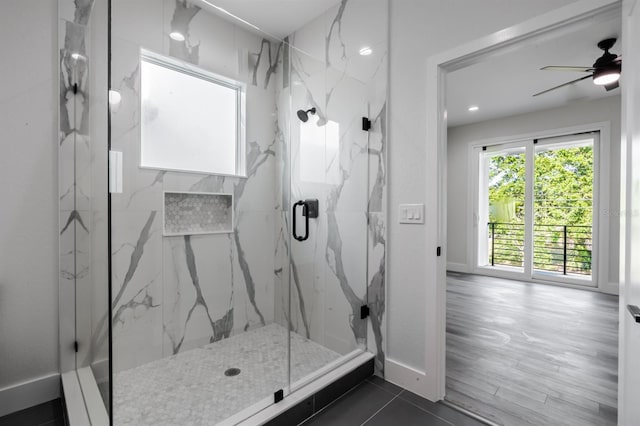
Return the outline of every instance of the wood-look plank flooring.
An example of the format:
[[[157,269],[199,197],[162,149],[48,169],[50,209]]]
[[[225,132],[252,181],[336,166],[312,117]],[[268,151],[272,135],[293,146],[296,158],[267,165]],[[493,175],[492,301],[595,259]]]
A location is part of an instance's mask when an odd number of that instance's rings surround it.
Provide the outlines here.
[[[447,380],[446,399],[499,424],[507,426],[560,426],[617,425],[618,297],[594,292],[451,272],[447,275]]]

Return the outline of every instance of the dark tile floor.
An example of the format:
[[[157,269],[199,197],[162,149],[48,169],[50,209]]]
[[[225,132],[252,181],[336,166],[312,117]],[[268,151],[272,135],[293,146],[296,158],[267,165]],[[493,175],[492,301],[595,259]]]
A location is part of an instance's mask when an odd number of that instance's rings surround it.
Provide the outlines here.
[[[0,426],[64,426],[63,411],[62,404],[60,399],[56,399],[45,403],[10,414],[0,418]]]
[[[399,387],[374,376],[360,384],[314,416],[302,424],[306,426],[386,426],[390,425],[409,426],[482,426],[483,424],[442,404],[433,403]]]
[[[433,403],[375,376],[364,381],[314,416],[302,424],[306,426],[386,426],[390,425],[409,426],[483,426],[481,423],[441,404]],[[0,426],[65,426],[61,401],[57,399],[0,418]]]

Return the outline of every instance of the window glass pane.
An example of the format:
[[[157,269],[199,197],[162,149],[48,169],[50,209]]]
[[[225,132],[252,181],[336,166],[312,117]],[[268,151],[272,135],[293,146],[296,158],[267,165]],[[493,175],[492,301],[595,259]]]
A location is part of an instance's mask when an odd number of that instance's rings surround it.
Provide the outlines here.
[[[187,72],[183,72],[142,59],[141,64],[142,114],[141,167],[233,175],[237,174],[238,112],[238,103],[239,89],[218,83]]]
[[[486,164],[488,176],[487,182],[488,210],[489,221],[488,228],[488,264],[492,266],[523,267],[525,238],[525,191],[526,169],[526,156],[524,147],[516,147],[486,154],[487,159]]]
[[[554,144],[537,145],[535,160],[534,211],[534,239],[533,266],[536,271],[567,275],[590,276],[592,271],[593,213],[594,181],[594,163],[593,138]]]

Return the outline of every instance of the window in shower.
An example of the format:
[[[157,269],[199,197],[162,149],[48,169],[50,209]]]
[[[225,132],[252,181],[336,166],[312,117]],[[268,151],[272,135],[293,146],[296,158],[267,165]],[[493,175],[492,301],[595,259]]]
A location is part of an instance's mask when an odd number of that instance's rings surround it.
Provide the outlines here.
[[[183,62],[147,51],[142,49],[140,66],[141,88],[141,167],[146,168],[237,176],[244,176],[245,124],[245,84],[213,73]]]

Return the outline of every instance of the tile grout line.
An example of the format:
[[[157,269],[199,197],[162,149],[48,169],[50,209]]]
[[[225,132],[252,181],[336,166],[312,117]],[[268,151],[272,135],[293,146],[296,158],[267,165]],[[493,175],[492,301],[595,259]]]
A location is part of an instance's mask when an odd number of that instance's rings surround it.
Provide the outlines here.
[[[378,414],[386,407],[392,402],[400,396],[404,391],[404,390],[399,393],[399,394],[395,396],[385,404],[372,415],[361,424],[360,426],[363,426],[371,420]]]
[[[356,390],[364,381],[354,386],[322,408],[318,411],[315,411],[315,397],[314,400],[314,410],[313,414],[309,417],[303,420],[298,426],[302,426],[310,421],[310,420],[329,408],[346,396]]]
[[[398,396],[406,390],[401,388],[400,387],[400,392],[399,392],[396,394],[373,382],[368,379],[366,379],[367,382],[388,393],[395,396]]]
[[[453,426],[455,426],[455,424],[437,414],[430,411],[429,410],[414,403],[413,402],[401,397],[402,400],[424,412],[445,422]],[[404,390],[403,390],[398,396],[399,396],[406,391]]]

